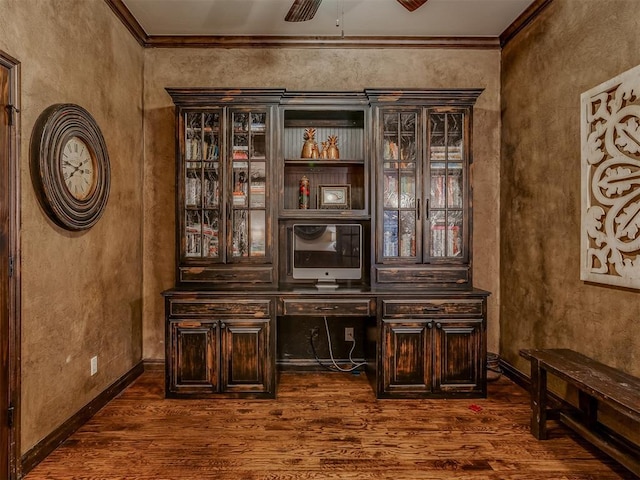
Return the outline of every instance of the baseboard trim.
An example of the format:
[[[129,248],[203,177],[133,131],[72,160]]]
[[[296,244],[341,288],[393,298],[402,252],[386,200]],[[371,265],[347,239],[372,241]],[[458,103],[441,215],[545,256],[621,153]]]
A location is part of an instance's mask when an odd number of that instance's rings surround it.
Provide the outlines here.
[[[138,376],[142,374],[145,368],[145,362],[141,361],[135,366],[107,388],[75,414],[34,446],[21,457],[22,476],[24,476],[42,461],[71,435],[82,426],[96,413],[119,394],[135,380]]]
[[[505,376],[521,387],[530,392],[530,386],[531,382],[529,377],[515,368],[514,366],[504,360],[505,359],[499,358],[499,364],[500,368]]]
[[[164,359],[146,359],[142,361],[144,366],[144,371],[164,371],[165,367],[165,363]]]

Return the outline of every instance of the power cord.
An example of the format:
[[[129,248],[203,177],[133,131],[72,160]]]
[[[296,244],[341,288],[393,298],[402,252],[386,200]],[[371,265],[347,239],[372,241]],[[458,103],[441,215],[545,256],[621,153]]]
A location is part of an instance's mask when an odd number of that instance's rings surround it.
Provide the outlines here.
[[[318,357],[315,347],[313,333],[310,337],[310,342],[316,360],[322,367],[331,371],[352,372],[358,368],[366,365],[367,362],[357,363],[353,360],[352,355],[356,345],[355,339],[352,339],[352,345],[349,354],[349,360],[352,366],[348,368],[340,367],[335,360],[333,354],[331,340],[327,318],[323,316],[325,327],[330,357],[331,359],[332,365],[325,365]]]

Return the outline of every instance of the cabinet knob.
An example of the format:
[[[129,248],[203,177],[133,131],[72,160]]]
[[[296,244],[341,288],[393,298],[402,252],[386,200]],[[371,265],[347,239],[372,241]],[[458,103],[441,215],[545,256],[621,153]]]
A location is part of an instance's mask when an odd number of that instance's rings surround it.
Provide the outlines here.
[[[436,323],[436,328],[439,329],[443,328],[442,327],[441,323],[439,322]]]
[[[220,328],[223,329],[227,326],[226,325],[224,322],[220,322]]]
[[[426,325],[428,329],[432,329],[433,328],[433,324],[432,322],[428,322]]]

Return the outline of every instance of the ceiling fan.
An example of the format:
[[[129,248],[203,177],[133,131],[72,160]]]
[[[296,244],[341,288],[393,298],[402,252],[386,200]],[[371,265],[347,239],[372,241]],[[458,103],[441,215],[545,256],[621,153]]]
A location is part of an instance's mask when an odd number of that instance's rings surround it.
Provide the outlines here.
[[[294,0],[293,4],[285,17],[285,21],[292,22],[301,22],[311,20],[315,15],[322,0]],[[396,0],[409,11],[412,12],[427,2],[427,0]]]

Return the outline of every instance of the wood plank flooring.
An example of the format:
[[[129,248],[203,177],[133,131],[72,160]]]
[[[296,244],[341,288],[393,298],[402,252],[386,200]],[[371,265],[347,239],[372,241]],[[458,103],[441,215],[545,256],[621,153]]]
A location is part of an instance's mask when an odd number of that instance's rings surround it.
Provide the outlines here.
[[[281,373],[276,400],[166,400],[163,394],[163,372],[151,370],[146,372],[120,396],[100,411],[84,426],[26,476],[25,480],[87,479],[132,480],[268,480],[317,479],[402,480],[473,479],[530,480],[628,479],[635,477],[559,424],[550,422],[550,440],[539,442],[529,433],[530,407],[528,393],[504,377],[489,384],[488,399],[460,400],[377,400],[365,376],[339,373]]]

